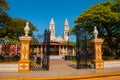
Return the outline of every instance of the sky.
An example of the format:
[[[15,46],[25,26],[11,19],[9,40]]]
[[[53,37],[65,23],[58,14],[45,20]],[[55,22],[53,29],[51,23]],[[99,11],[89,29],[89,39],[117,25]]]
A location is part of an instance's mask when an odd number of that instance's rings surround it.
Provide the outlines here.
[[[49,25],[51,18],[53,18],[55,23],[55,29],[56,33],[55,36],[58,37],[56,36],[61,36],[63,37],[64,24],[66,17],[68,20],[70,29],[72,29],[73,28],[75,24],[74,25],[74,20],[81,14],[82,14],[83,11],[87,9],[91,6],[97,3],[107,1],[105,0],[7,0],[9,7],[10,5],[10,10],[8,10],[8,14],[12,17],[15,18],[20,18],[25,19],[29,21],[35,25],[38,30],[38,32],[34,32],[34,35],[41,34],[43,34],[45,29],[49,29]],[[75,40],[75,36],[72,35],[70,38],[71,41],[74,41]]]

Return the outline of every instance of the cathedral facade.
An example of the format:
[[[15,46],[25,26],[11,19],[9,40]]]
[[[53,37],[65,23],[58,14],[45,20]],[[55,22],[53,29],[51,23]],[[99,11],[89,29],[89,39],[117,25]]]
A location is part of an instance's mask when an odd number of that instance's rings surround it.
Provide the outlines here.
[[[56,37],[55,34],[55,23],[53,19],[53,17],[50,22],[49,32],[50,31],[51,32],[50,35],[50,41],[53,42],[59,42],[68,41],[69,39],[69,24],[67,19],[65,20],[64,27],[64,33],[63,31],[64,37],[63,38],[60,36]]]
[[[62,44],[62,42],[68,42],[70,37],[69,34],[69,29],[70,31],[69,26],[69,24],[67,19],[65,20],[64,25],[64,31],[63,32],[64,36],[62,37],[60,36],[56,37],[55,34],[55,23],[53,19],[54,18],[52,18],[49,25],[50,25],[49,28],[50,33],[51,31],[50,36],[50,55],[55,55],[64,56],[68,54],[68,51],[72,52],[74,56],[75,52],[74,49],[76,48],[73,46],[67,45],[69,44],[65,45],[67,44]]]

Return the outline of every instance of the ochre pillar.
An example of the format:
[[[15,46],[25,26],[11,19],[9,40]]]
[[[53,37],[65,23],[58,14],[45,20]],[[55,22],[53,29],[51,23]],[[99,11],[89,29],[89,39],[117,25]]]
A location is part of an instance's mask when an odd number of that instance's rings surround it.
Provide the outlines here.
[[[96,38],[92,40],[92,43],[94,47],[94,58],[93,62],[95,67],[95,69],[103,69],[104,67],[104,63],[102,59],[102,48],[101,48],[103,41],[103,39],[97,38]]]
[[[23,36],[19,38],[21,43],[20,56],[20,60],[18,64],[18,72],[29,72],[30,70],[30,65],[29,54],[30,46],[29,46],[31,39],[31,37],[27,36]]]

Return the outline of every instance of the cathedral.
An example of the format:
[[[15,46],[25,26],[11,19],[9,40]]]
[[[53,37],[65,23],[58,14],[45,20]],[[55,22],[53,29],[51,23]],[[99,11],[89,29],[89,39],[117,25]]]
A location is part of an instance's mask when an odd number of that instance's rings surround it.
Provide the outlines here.
[[[64,27],[64,38],[63,38],[60,36],[56,37],[55,34],[55,23],[53,19],[53,17],[50,22],[49,32],[50,31],[51,32],[50,35],[50,41],[53,42],[59,42],[68,41],[69,39],[69,24],[67,19],[65,20]]]
[[[49,51],[50,55],[59,56],[64,56],[68,54],[68,52],[71,52],[74,56],[75,54],[75,46],[71,46],[67,44],[63,44],[63,42],[68,42],[69,40],[70,35],[69,37],[69,32],[70,28],[69,30],[69,24],[67,19],[65,20],[64,25],[64,31],[63,32],[64,36],[62,37],[60,36],[56,37],[55,34],[55,23],[53,19],[54,18],[52,18],[49,25],[49,31],[51,32],[50,35],[50,53]],[[31,45],[31,47],[34,47],[33,51],[30,51],[36,53],[38,55],[44,54],[43,53],[43,48],[47,49],[46,48],[46,46],[43,47],[42,45],[36,45],[38,46],[34,45]]]
[[[65,20],[64,25],[64,32],[63,30],[64,37],[58,36],[57,38],[55,35],[55,23],[53,19],[53,17],[50,22],[49,32],[50,31],[51,32],[50,35],[50,55],[55,55],[64,56],[69,52],[67,51],[71,51],[74,55],[75,54],[75,50],[74,52],[75,47],[74,46],[70,46],[69,44],[69,48],[67,43],[67,45],[62,43],[63,42],[68,42],[69,40],[69,32],[70,28],[69,30],[69,24],[67,19]]]

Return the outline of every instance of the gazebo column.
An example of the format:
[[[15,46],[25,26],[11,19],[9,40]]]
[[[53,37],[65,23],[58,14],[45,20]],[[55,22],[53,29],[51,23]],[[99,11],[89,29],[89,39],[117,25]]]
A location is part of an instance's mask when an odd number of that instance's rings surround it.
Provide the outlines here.
[[[61,46],[59,44],[59,56],[61,56]]]
[[[47,52],[46,45],[45,45],[44,49],[45,47],[45,52],[43,53],[46,53]]]
[[[39,55],[39,47],[37,45],[36,51],[38,57]]]
[[[41,44],[41,57],[43,54],[43,48]]]
[[[73,56],[75,56],[75,51],[73,46],[72,51]]]
[[[62,50],[62,56],[65,56],[66,50],[65,52],[65,47],[63,45]]]
[[[66,45],[65,54],[66,55],[68,55],[68,52],[67,47]]]

